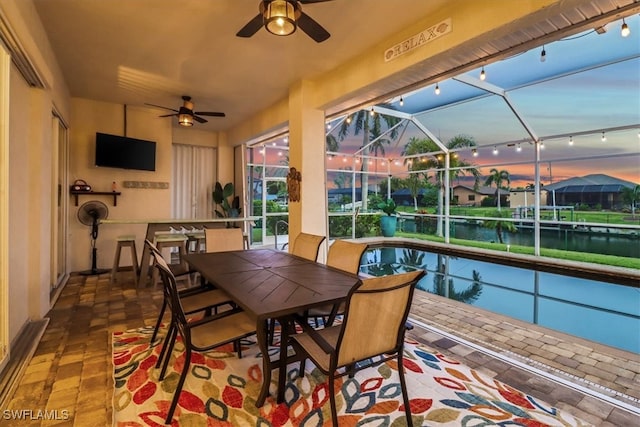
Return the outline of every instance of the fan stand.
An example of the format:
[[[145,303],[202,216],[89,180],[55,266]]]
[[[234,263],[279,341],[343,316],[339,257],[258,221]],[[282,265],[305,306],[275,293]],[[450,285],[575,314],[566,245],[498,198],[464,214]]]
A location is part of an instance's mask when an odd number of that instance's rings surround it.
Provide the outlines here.
[[[79,272],[80,275],[89,276],[102,274],[106,273],[110,271],[109,269],[97,269],[97,254],[96,241],[98,233],[98,222],[97,217],[94,217],[91,236],[92,236],[91,244],[92,250],[92,260],[91,269]]]

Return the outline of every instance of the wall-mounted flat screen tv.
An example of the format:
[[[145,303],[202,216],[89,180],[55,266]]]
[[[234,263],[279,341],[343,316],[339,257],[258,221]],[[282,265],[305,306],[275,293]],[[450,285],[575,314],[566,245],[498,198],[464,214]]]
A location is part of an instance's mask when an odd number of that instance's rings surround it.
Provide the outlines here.
[[[95,166],[140,170],[155,171],[156,149],[156,142],[101,133],[96,134]]]

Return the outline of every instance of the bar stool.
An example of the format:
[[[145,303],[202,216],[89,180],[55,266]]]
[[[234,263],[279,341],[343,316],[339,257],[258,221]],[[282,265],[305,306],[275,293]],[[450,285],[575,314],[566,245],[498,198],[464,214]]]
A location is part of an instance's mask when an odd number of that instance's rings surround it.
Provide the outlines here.
[[[114,259],[113,267],[111,272],[110,283],[113,284],[116,280],[117,273],[123,269],[120,266],[121,252],[123,247],[127,247],[130,248],[131,258],[131,265],[134,281],[137,284],[139,268],[134,235],[121,235],[116,238],[117,244]]]
[[[183,261],[183,257],[187,252],[187,243],[188,239],[187,236],[181,233],[163,233],[156,235],[155,244],[157,248],[161,253],[164,248],[177,248],[178,252],[178,263],[176,264],[169,263],[175,276],[183,276],[187,281],[187,286],[191,287],[191,281],[190,274],[186,274],[188,271],[187,264]],[[157,269],[154,269],[153,274],[153,284],[155,288],[159,280]]]
[[[195,230],[191,232],[186,232],[185,235],[187,238],[186,249],[187,253],[199,253],[204,251],[205,234],[203,230]]]

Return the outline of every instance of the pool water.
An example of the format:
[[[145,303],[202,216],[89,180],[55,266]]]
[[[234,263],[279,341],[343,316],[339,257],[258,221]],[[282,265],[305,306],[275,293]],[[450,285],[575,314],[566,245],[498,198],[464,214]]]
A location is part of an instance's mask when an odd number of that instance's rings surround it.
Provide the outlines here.
[[[537,271],[428,252],[423,250],[396,248],[375,248],[364,253],[360,272],[372,275],[392,274],[419,268],[424,269],[428,272],[417,285],[418,289],[443,296],[497,313],[604,344],[636,353],[640,352],[640,289],[632,287]]]

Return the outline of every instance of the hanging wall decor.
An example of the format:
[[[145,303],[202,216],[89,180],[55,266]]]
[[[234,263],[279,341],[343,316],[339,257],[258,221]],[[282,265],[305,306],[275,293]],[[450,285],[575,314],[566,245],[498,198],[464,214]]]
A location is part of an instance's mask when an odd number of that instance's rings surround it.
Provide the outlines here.
[[[289,172],[287,176],[287,184],[289,199],[290,202],[300,202],[300,192],[301,174],[295,167],[291,167]]]

